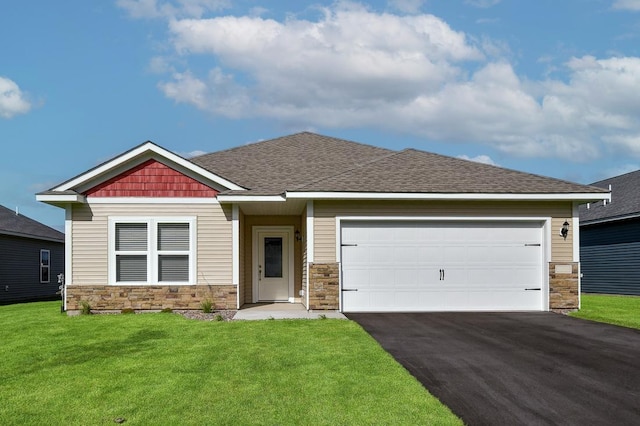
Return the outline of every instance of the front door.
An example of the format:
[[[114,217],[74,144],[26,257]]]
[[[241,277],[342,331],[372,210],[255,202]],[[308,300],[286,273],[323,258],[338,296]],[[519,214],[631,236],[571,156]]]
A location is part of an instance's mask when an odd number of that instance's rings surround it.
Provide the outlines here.
[[[290,261],[292,257],[290,253],[290,245],[291,231],[285,228],[276,228],[260,227],[254,231],[255,238],[254,244],[258,244],[255,248],[256,258],[254,262],[254,287],[257,293],[254,297],[254,301],[289,301],[291,296],[290,289],[292,282],[292,274],[290,270]]]

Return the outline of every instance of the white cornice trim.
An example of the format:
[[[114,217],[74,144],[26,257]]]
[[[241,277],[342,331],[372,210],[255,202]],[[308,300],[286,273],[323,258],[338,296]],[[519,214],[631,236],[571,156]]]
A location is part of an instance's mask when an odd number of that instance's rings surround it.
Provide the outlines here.
[[[286,198],[281,195],[258,195],[254,196],[248,195],[222,195],[218,194],[217,199],[220,203],[231,203],[254,202],[286,202]]]
[[[54,188],[53,191],[63,191],[75,188],[83,185],[90,181],[107,173],[111,170],[146,154],[152,153],[178,165],[195,173],[210,181],[214,182],[223,187],[232,190],[242,190],[243,188],[173,153],[151,142],[147,142],[117,157]]]
[[[349,199],[354,200],[502,200],[507,201],[511,200],[524,201],[566,201],[605,200],[610,200],[611,196],[609,193],[596,194],[588,193],[542,194],[535,193],[529,194],[495,193],[383,193],[361,192],[287,192],[286,197],[292,199],[312,199],[319,200],[326,199],[345,200]]]
[[[36,194],[36,200],[41,202],[50,203],[85,203],[86,199],[83,195],[79,194]]]

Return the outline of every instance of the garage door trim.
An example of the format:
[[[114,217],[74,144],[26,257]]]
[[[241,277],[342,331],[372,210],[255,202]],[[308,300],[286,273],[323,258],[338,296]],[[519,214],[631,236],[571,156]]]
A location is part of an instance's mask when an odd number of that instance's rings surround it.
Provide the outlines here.
[[[541,223],[543,252],[542,253],[542,311],[549,311],[549,272],[548,267],[551,257],[551,217],[530,216],[522,217],[480,216],[404,216],[336,216],[336,262],[342,265],[342,252],[341,248],[342,240],[342,228],[343,222],[446,222],[454,223],[457,222],[463,223],[484,222],[505,222],[503,223],[534,222]],[[340,312],[344,312],[343,301],[343,286],[342,267],[340,265],[339,288],[339,308]]]

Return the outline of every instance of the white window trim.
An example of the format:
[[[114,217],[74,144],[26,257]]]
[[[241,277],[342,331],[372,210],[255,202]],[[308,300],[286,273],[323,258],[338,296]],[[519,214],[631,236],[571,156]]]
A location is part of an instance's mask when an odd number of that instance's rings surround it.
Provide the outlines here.
[[[39,268],[40,274],[40,283],[42,284],[46,284],[51,282],[51,255],[50,250],[46,249],[41,249],[40,252],[40,270]],[[48,269],[48,280],[42,280],[42,275],[44,267]],[[45,251],[48,255],[48,262],[47,266],[43,265],[43,253],[45,253]]]
[[[108,279],[109,285],[124,286],[149,285],[168,285],[175,286],[196,284],[197,245],[196,236],[197,235],[196,228],[197,222],[196,217],[165,217],[161,216],[155,217],[144,217],[129,216],[125,217],[109,217],[108,222]],[[145,253],[147,256],[147,281],[137,282],[128,281],[126,282],[120,282],[116,281],[116,269],[115,228],[117,223],[146,223],[148,231],[147,235],[148,241],[147,245],[148,249]],[[158,260],[159,254],[171,254],[174,252],[160,251],[157,248],[157,227],[158,223],[189,223],[190,238],[189,257],[189,278],[187,282],[160,282],[158,279]]]

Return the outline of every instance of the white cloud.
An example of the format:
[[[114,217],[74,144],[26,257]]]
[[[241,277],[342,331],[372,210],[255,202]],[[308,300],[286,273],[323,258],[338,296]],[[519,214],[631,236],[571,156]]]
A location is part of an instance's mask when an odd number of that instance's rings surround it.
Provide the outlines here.
[[[206,12],[222,10],[231,6],[230,0],[176,0],[172,1],[146,0],[117,0],[116,5],[127,11],[132,18],[168,18],[191,17],[201,18]]]
[[[194,150],[194,151],[182,153],[178,153],[184,158],[188,158],[187,159],[202,155],[207,154],[207,152],[200,150]]]
[[[256,16],[226,16],[209,19],[181,19],[168,22],[172,45],[182,65],[168,64],[157,58],[154,65],[170,74],[159,86],[167,97],[219,116],[234,118],[266,118],[292,128],[341,128],[368,127],[403,132],[443,141],[479,142],[511,155],[566,158],[575,161],[598,158],[603,151],[629,153],[640,156],[640,147],[636,149],[640,128],[640,97],[636,95],[640,82],[640,57],[597,58],[589,56],[571,59],[553,75],[562,74],[562,80],[534,81],[522,78],[507,59],[511,55],[508,46],[456,31],[440,18],[426,14],[405,16],[374,12],[356,3],[338,3],[322,10],[317,20],[304,20],[291,17],[281,22]],[[198,55],[198,69],[207,57],[212,60],[211,70],[206,73],[192,71],[189,59]]]
[[[427,0],[390,0],[389,3],[390,6],[402,12],[409,13],[418,13],[423,5]]]
[[[27,113],[31,108],[31,103],[26,98],[25,94],[21,91],[19,87],[15,82],[8,78],[0,76],[0,117],[7,119],[9,119],[16,115]]]
[[[640,0],[615,0],[612,5],[613,9],[620,10],[640,11]]]
[[[480,163],[485,164],[496,166],[500,166],[496,163],[495,163],[491,157],[487,155],[482,154],[474,157],[470,157],[466,155],[458,155],[457,158]]]
[[[482,8],[488,8],[496,5],[502,1],[500,0],[465,0],[465,3],[475,7]]]

